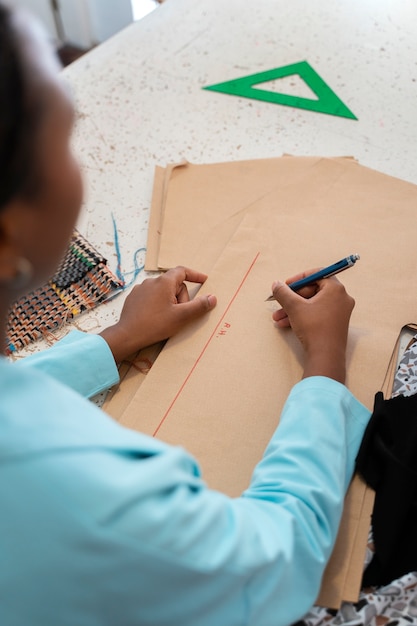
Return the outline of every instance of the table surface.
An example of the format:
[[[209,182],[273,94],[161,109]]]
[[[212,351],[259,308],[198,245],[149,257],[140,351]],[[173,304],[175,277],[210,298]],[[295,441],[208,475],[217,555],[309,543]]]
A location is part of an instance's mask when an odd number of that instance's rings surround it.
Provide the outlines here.
[[[364,165],[417,184],[417,115],[417,3],[413,0],[323,0],[314,3],[309,0],[227,0],[170,0],[64,70],[64,76],[73,91],[78,113],[73,146],[81,161],[85,177],[86,197],[78,228],[106,257],[112,270],[117,264],[112,214],[117,224],[122,270],[130,278],[135,250],[145,248],[155,166],[186,159],[195,163],[275,157],[288,153],[298,156],[319,155],[326,156],[351,155]],[[295,63],[306,60],[359,119],[355,120],[202,90],[206,86]],[[76,324],[83,330],[95,331],[116,319],[123,300],[122,296],[77,319]],[[284,79],[287,93],[303,94],[294,79]],[[145,254],[143,249],[136,257],[143,265]],[[141,271],[137,282],[146,277]]]

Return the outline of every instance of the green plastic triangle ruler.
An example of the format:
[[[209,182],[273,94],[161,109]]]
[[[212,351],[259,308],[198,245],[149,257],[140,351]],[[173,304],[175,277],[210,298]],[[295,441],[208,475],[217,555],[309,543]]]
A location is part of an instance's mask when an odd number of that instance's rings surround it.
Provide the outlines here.
[[[309,64],[306,60],[296,63],[209,86],[202,88],[204,89],[277,104],[356,120],[357,118]],[[298,75],[317,97],[317,99],[295,96],[255,87],[257,85],[293,75]]]

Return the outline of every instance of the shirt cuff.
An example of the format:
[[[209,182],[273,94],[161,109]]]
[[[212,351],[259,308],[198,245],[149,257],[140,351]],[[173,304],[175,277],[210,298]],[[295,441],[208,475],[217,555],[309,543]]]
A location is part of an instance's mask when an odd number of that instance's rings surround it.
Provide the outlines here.
[[[106,341],[99,335],[85,333],[74,330],[50,348],[31,355],[15,363],[15,367],[32,367],[45,373],[76,391],[85,397],[89,398],[117,383],[119,379],[118,370],[111,351]]]

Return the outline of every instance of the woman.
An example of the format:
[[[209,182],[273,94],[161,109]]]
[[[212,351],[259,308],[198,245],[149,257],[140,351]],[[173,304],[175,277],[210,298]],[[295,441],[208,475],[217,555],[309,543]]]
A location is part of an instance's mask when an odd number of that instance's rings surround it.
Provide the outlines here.
[[[290,393],[277,430],[254,473],[250,486],[240,498],[232,499],[206,488],[195,460],[182,450],[120,427],[85,399],[117,381],[117,362],[142,347],[171,336],[186,323],[209,312],[217,303],[214,295],[190,300],[183,281],[204,282],[205,275],[190,269],[178,268],[136,287],[126,301],[119,322],[97,336],[73,332],[49,350],[13,364],[0,357],[0,497],[2,504],[0,519],[0,623],[9,626],[46,625],[236,625],[277,626],[291,623],[303,615],[315,601],[323,572],[335,540],[346,491],[369,413],[344,386],[348,325],[354,302],[335,277],[322,281],[299,296],[282,283],[273,283],[273,293],[283,308],[272,315],[279,328],[291,326],[305,348],[304,378]],[[82,194],[79,170],[69,148],[73,109],[59,78],[57,65],[43,38],[30,20],[0,5],[0,307],[3,338],[10,304],[20,295],[44,282],[53,272],[64,251],[78,215]]]

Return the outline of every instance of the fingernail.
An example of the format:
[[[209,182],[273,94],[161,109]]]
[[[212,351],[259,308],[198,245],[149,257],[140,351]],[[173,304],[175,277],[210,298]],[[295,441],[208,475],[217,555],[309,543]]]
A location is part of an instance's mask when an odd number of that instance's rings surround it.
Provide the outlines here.
[[[214,295],[210,294],[211,295],[207,295],[207,298],[210,308],[214,307],[216,305],[217,301],[216,297]]]
[[[273,282],[272,287],[272,291],[273,291],[277,288],[282,285],[282,282],[278,280],[277,280]]]

